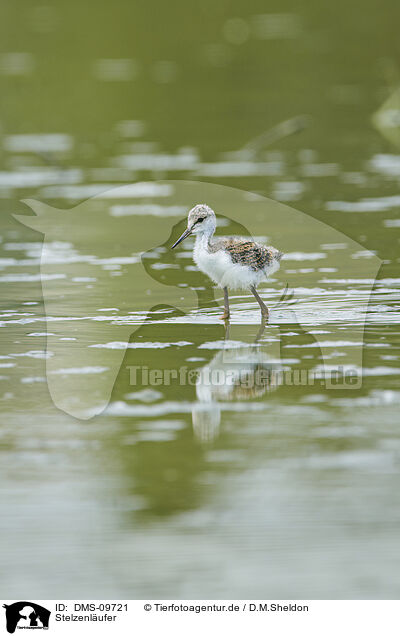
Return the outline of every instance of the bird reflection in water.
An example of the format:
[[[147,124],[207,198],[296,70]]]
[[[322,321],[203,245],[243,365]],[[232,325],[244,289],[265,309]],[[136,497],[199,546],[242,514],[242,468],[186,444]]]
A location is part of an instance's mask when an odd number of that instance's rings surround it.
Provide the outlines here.
[[[279,359],[260,348],[258,341],[265,327],[265,322],[261,328],[253,345],[235,346],[229,345],[228,336],[228,329],[226,335],[226,347],[218,352],[209,363],[200,369],[196,385],[196,393],[197,401],[192,410],[192,423],[195,436],[201,443],[210,443],[218,437],[220,429],[221,417],[221,412],[224,408],[223,404],[231,402],[239,403],[258,398],[276,389],[282,381],[282,366]]]

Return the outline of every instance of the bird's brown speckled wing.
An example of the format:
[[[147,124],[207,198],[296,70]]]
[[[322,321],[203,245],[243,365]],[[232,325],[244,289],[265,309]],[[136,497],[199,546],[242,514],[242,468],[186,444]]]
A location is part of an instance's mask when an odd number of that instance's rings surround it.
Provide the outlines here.
[[[211,251],[216,251],[223,249],[230,255],[232,262],[248,266],[255,271],[262,269],[269,266],[275,261],[280,260],[283,254],[272,247],[266,247],[258,243],[249,240],[226,237],[228,238],[223,238],[217,239],[212,246]]]

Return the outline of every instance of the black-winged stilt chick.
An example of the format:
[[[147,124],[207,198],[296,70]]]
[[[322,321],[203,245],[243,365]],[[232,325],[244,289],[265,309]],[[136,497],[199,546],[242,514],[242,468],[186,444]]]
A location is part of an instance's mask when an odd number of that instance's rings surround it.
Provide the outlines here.
[[[221,319],[227,320],[230,315],[228,289],[250,290],[255,297],[260,307],[263,318],[268,318],[269,310],[256,291],[257,286],[278,269],[283,253],[273,247],[267,247],[259,243],[240,237],[222,237],[212,238],[216,228],[216,216],[213,210],[206,204],[198,204],[188,212],[188,224],[187,228],[171,248],[174,248],[186,238],[193,234],[197,235],[193,253],[193,258],[199,269],[210,277],[224,292],[224,300],[225,310]]]

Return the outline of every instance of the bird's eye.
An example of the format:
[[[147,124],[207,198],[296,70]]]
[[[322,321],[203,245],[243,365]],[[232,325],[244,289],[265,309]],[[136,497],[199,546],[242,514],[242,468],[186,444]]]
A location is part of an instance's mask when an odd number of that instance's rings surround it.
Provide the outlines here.
[[[204,221],[205,217],[202,217],[197,219],[197,223],[199,223],[203,221]]]

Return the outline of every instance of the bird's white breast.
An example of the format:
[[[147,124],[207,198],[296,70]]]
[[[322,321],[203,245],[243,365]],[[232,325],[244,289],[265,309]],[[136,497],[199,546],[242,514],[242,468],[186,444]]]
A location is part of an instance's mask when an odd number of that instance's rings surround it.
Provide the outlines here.
[[[231,264],[231,260],[228,254],[221,250],[211,253],[200,243],[196,242],[193,254],[194,261],[201,271],[208,275],[215,283],[220,284],[223,278]]]
[[[280,267],[279,259],[275,259],[268,265],[260,269],[255,270],[248,266],[242,263],[234,263],[229,253],[223,249],[218,250],[214,252],[209,250],[208,241],[208,236],[197,234],[193,255],[194,260],[199,269],[206,274],[217,284],[222,288],[227,287],[231,289],[242,290],[248,289],[253,286],[257,286],[264,281]]]
[[[206,242],[200,239],[196,241],[193,254],[194,261],[201,271],[208,275],[213,281],[221,287],[227,287],[231,289],[248,289],[254,285],[256,286],[266,278],[267,273],[263,270],[256,271],[245,265],[232,262],[230,255],[222,249],[215,252],[210,252]]]

